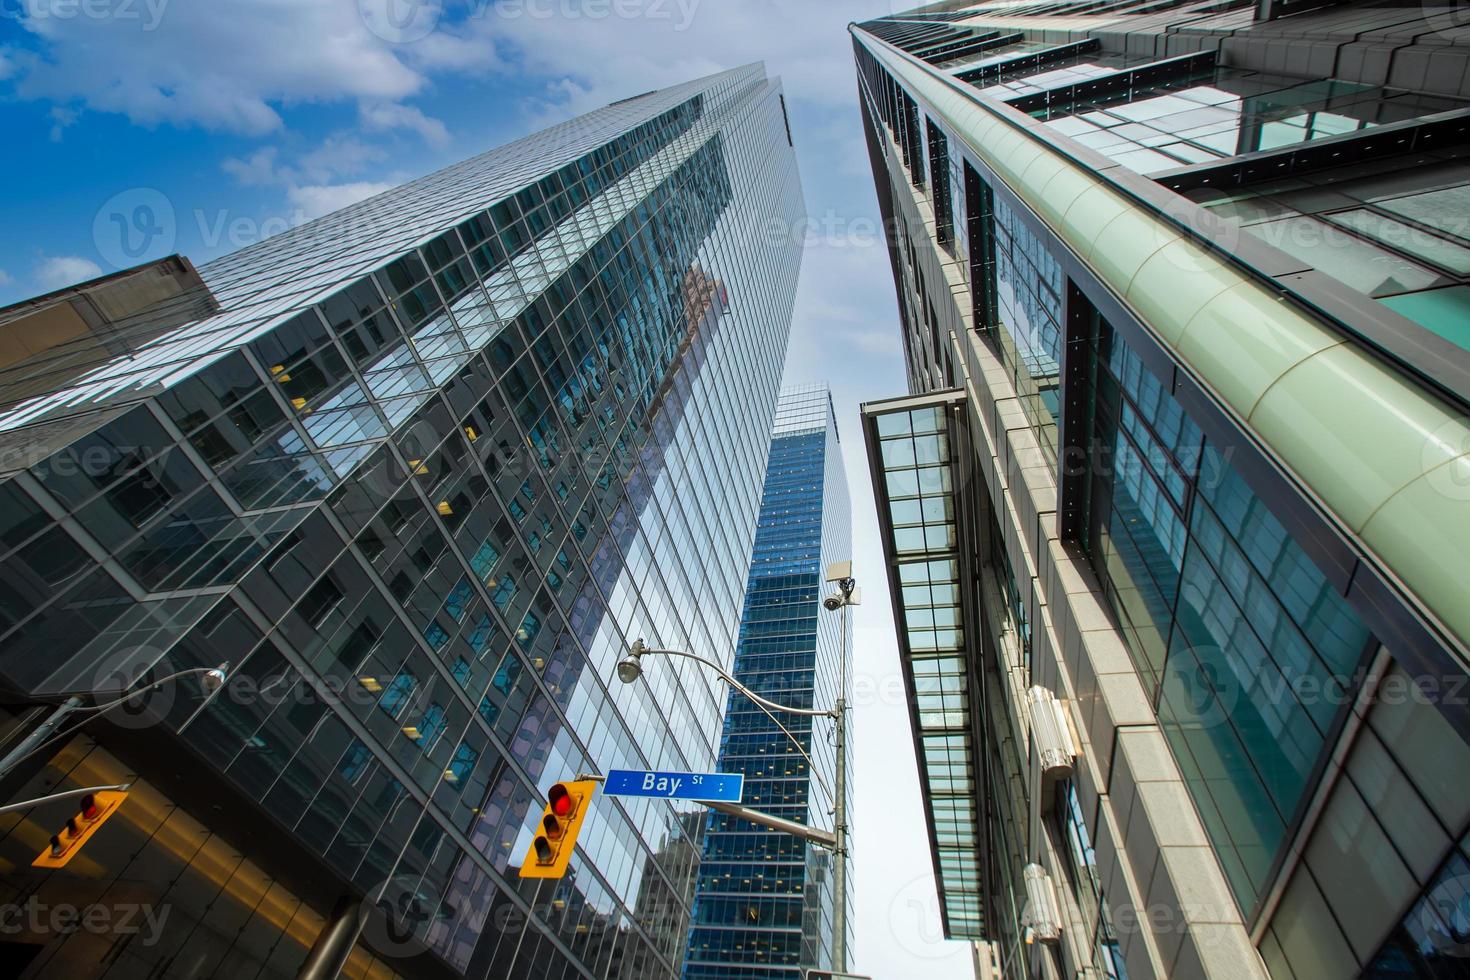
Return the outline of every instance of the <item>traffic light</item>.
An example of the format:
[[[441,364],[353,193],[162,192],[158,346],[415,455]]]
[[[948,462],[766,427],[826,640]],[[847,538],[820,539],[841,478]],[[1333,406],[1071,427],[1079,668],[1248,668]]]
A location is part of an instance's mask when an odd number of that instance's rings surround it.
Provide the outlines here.
[[[531,845],[518,873],[520,878],[561,878],[565,873],[574,849],[574,845],[588,810],[596,784],[594,780],[555,783],[548,792],[548,800]]]
[[[81,798],[78,810],[57,833],[51,837],[47,847],[32,863],[32,867],[62,868],[78,853],[85,842],[109,817],[117,811],[128,795],[127,791],[96,791]]]

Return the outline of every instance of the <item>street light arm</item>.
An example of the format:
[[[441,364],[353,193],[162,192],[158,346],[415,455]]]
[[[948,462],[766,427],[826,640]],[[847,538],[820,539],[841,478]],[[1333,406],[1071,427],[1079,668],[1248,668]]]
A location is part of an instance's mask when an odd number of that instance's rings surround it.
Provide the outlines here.
[[[756,693],[737,680],[717,663],[686,651],[646,647],[640,639],[633,644],[632,651],[635,655],[652,654],[681,657],[697,661],[713,669],[730,685],[753,701],[765,708],[810,717],[836,717],[835,709],[800,708],[783,705],[769,700]]]
[[[837,841],[835,833],[738,805],[722,802],[708,801],[704,804],[717,812],[732,816],[793,836],[803,839],[829,850],[835,850]]]
[[[25,801],[0,806],[0,814],[28,809],[48,803],[87,795],[101,791],[120,791],[125,792],[131,788],[131,783],[123,783],[86,787],[65,791]]]
[[[647,653],[686,657],[713,669],[722,679],[753,701],[789,740],[807,763],[809,771],[829,798],[834,797],[833,791],[819,771],[813,758],[791,731],[774,715],[772,708],[809,716],[830,715],[834,713],[807,709],[798,709],[780,705],[760,697],[732,677],[714,662],[685,651],[650,648],[640,639],[631,646],[632,655],[639,657]]]
[[[195,674],[204,674],[208,680],[205,703],[213,699],[227,679],[229,663],[213,667],[187,668],[156,679],[141,687],[128,686],[122,695],[113,700],[88,707],[79,706],[77,697],[70,698],[53,713],[48,723],[39,728],[0,761],[0,776],[5,775],[22,761],[74,735],[89,722],[106,715],[123,706],[140,694],[161,688],[164,683]],[[66,716],[73,713],[86,715],[68,729],[56,734],[52,734]]]

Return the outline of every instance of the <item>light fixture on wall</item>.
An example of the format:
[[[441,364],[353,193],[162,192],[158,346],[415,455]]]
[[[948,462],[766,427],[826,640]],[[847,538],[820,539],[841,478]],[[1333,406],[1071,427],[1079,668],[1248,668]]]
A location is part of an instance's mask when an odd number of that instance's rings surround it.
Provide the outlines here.
[[[1059,907],[1052,880],[1040,864],[1030,863],[1023,869],[1023,877],[1027,899],[1027,903],[1022,915],[1022,924],[1029,928],[1028,941],[1054,943],[1060,939],[1062,926]]]

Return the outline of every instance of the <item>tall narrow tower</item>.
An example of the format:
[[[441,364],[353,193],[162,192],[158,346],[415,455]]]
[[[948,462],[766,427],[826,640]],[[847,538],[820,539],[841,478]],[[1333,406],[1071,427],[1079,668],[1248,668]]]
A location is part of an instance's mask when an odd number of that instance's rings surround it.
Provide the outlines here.
[[[850,504],[829,390],[824,384],[787,390],[778,404],[733,673],[738,681],[771,700],[796,707],[829,707],[839,696],[843,666],[839,618],[821,610],[826,565],[850,557],[851,537]],[[802,968],[831,967],[834,898],[831,854],[785,834],[767,831],[737,818],[715,814],[709,818],[684,975],[687,980],[729,977],[732,964],[773,980],[800,980]],[[719,757],[721,771],[745,774],[744,804],[781,817],[830,828],[836,765],[829,721],[775,712],[775,719],[739,692],[731,692]]]

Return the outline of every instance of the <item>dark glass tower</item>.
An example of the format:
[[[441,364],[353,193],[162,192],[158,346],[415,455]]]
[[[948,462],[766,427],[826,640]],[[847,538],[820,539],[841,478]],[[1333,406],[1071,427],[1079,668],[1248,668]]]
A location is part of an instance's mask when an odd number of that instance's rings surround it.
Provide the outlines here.
[[[732,661],[799,261],[797,246],[767,230],[801,217],[801,195],[779,85],[753,65],[615,104],[403,186],[195,270],[178,256],[0,311],[27,353],[0,361],[0,669],[8,746],[71,693],[102,700],[134,680],[228,660],[231,682],[206,705],[193,679],[170,684],[59,739],[3,778],[4,799],[31,798],[56,787],[132,781],[133,795],[70,868],[49,874],[29,868],[57,810],[0,822],[1,900],[81,906],[110,897],[172,910],[156,941],[32,930],[5,937],[11,973],[73,976],[186,968],[190,976],[295,976],[310,948],[365,905],[376,910],[354,946],[347,976],[672,977],[683,953],[698,849],[688,815],[661,801],[596,799],[565,880],[522,883],[515,875],[551,783],[613,766],[702,770],[714,765],[722,706],[708,677],[663,669],[635,687],[609,682],[618,653],[635,637]]]
[[[817,386],[784,391],[778,405],[733,674],[739,681],[770,700],[795,707],[828,707],[837,700],[842,676],[840,622],[836,614],[821,610],[826,566],[851,555],[850,504],[828,388]],[[799,980],[803,968],[831,968],[834,887],[830,854],[806,843],[730,816],[710,815],[684,972],[685,980],[719,980],[736,977]],[[719,756],[719,771],[745,774],[744,804],[780,817],[830,828],[835,761],[829,720],[777,714],[790,736],[767,713],[742,694],[731,691]]]

